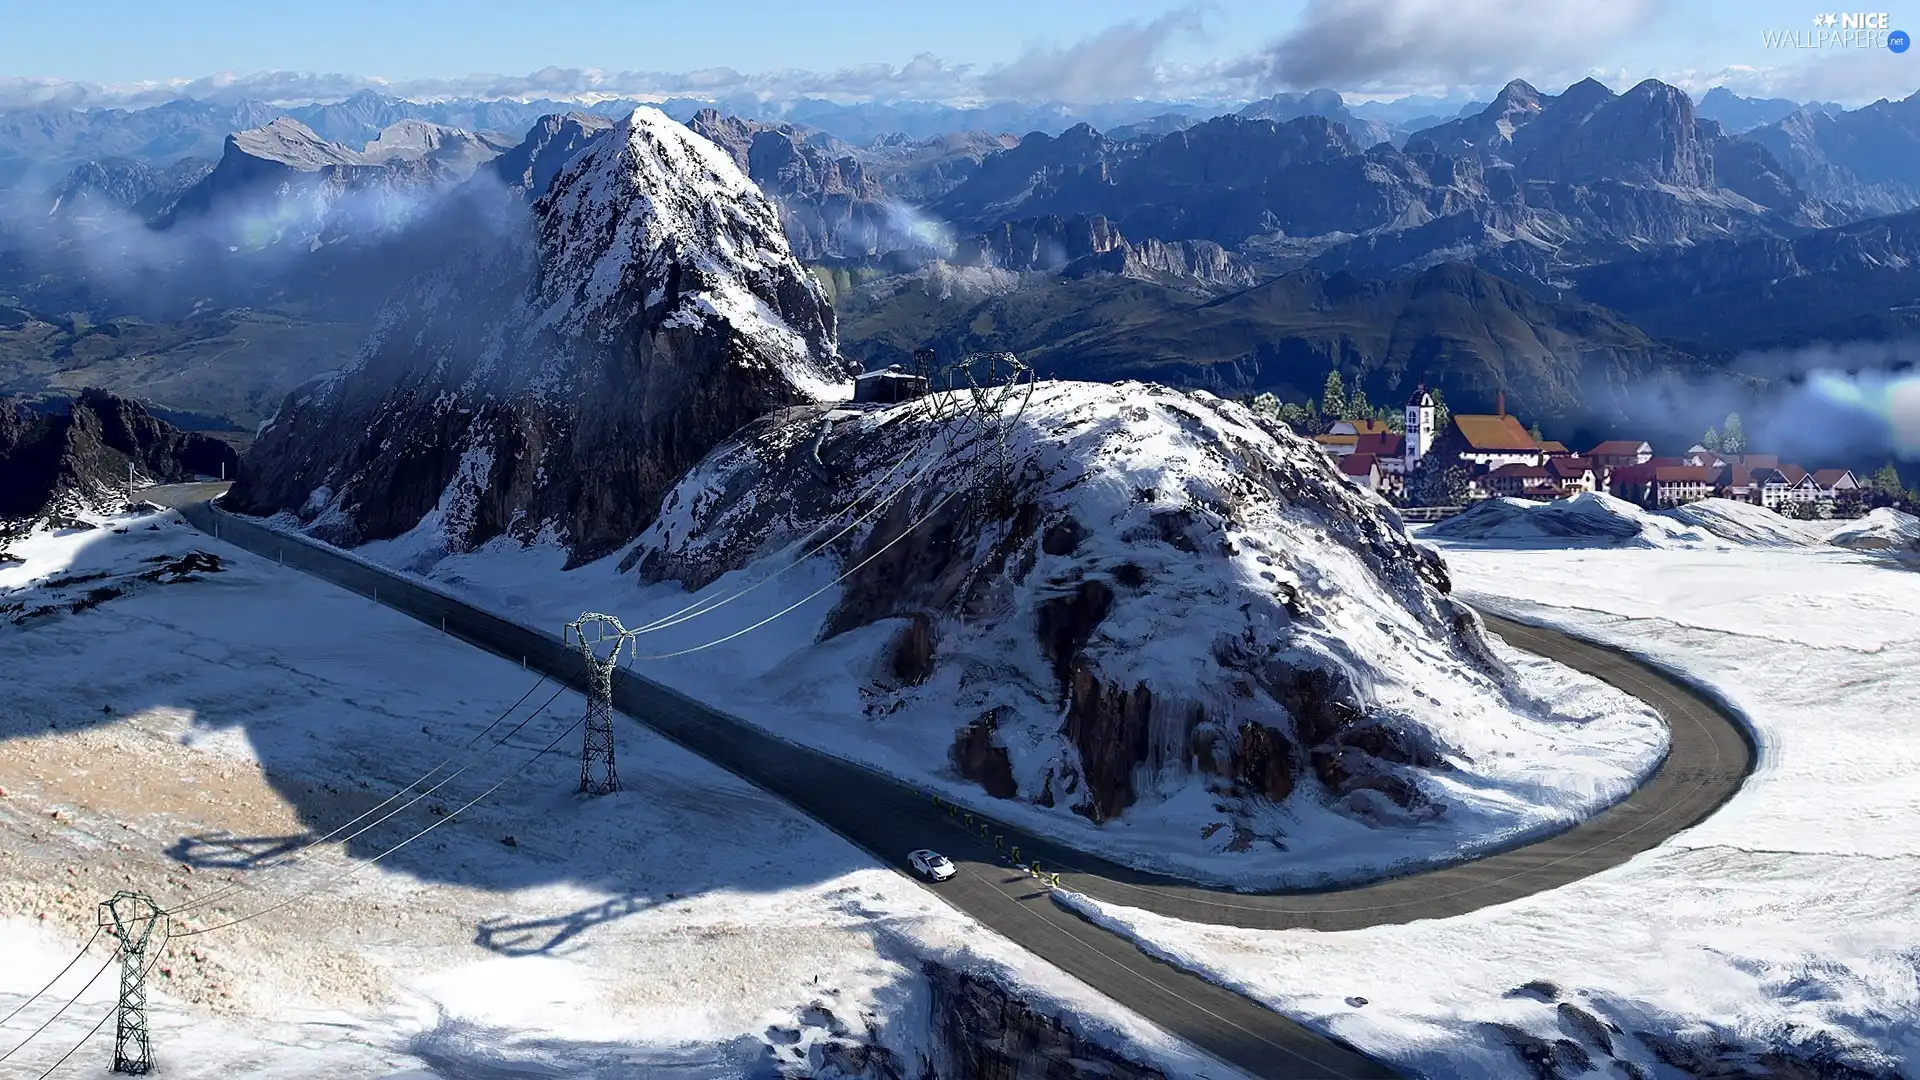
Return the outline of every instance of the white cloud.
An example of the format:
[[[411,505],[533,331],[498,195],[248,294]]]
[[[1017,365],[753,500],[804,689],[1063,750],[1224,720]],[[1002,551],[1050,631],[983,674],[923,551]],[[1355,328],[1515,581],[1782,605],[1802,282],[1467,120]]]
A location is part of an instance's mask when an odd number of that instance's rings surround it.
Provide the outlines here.
[[[1523,74],[1553,84],[1558,76],[1583,69],[1601,59],[1632,32],[1646,26],[1667,0],[1534,0],[1525,4],[1502,0],[1310,0],[1299,24],[1263,52],[1263,84],[1270,89],[1307,89],[1327,86],[1358,91],[1384,89],[1494,87]]]
[[[1131,21],[1117,24],[1071,45],[1030,47],[1012,62],[989,70],[981,81],[981,88],[990,97],[1080,103],[1120,100],[1164,90],[1165,70],[1157,63],[1166,46],[1178,35],[1198,35],[1202,32],[1203,6],[1191,5],[1173,10],[1148,22]]]

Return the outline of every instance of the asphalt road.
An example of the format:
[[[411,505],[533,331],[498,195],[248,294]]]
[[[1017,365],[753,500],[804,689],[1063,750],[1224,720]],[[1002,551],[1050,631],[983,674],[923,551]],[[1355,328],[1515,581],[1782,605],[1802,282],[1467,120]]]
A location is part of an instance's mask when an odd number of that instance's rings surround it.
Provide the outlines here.
[[[624,714],[787,801],[903,873],[909,850],[928,845],[949,854],[961,873],[935,888],[938,895],[1001,934],[1193,1045],[1254,1076],[1286,1080],[1397,1077],[1398,1071],[1256,1003],[1146,955],[1129,942],[1053,904],[1042,881],[1010,864],[1013,849],[1063,886],[1097,898],[1193,921],[1259,928],[1347,929],[1456,915],[1566,884],[1625,861],[1708,816],[1736,792],[1757,759],[1744,728],[1712,699],[1622,653],[1553,631],[1488,616],[1487,626],[1514,645],[1596,676],[1657,707],[1672,729],[1672,749],[1659,769],[1630,799],[1561,834],[1456,865],[1353,888],[1249,894],[1213,888],[1127,867],[993,822],[986,814],[943,805],[910,784],[784,740],[640,676],[624,675],[615,683],[614,703]],[[182,485],[149,490],[144,497],[179,508],[195,526],[228,542],[365,595],[489,651],[584,687],[582,659],[558,640],[480,611],[398,576],[213,509],[206,503],[225,485]],[[984,794],[973,810],[992,804]]]

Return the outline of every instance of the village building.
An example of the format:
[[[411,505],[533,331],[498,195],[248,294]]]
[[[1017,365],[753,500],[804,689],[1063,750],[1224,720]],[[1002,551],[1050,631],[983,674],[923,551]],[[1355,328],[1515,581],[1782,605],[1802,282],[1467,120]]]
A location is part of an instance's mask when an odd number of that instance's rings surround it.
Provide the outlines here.
[[[1340,458],[1356,453],[1359,436],[1350,433],[1342,434],[1330,434],[1314,435],[1314,442],[1331,457]]]
[[[1554,440],[1540,440],[1537,445],[1545,457],[1571,456],[1572,452],[1565,444]]]
[[[1653,456],[1651,444],[1643,441],[1619,440],[1607,440],[1589,450],[1585,456],[1591,460],[1596,468],[1605,471],[1648,463]]]
[[[1652,465],[1651,500],[1654,506],[1667,506],[1702,500],[1712,496],[1716,488],[1717,471],[1701,465],[1662,464]]]
[[[1544,456],[1538,444],[1516,418],[1506,414],[1504,406],[1504,392],[1497,393],[1496,414],[1454,414],[1447,427],[1434,441],[1429,452],[1450,461],[1457,461],[1472,472],[1490,471],[1509,464],[1539,466]]]
[[[1436,426],[1437,407],[1432,395],[1422,384],[1405,405],[1403,417],[1403,438],[1401,472],[1404,476],[1413,473],[1420,460],[1430,451],[1437,435]]]
[[[1381,488],[1382,476],[1378,458],[1374,454],[1360,453],[1352,453],[1338,459],[1337,468],[1346,479],[1360,486],[1376,491]]]
[[[1485,497],[1537,497],[1545,491],[1548,498],[1558,498],[1559,492],[1548,469],[1543,466],[1509,462],[1474,478],[1470,483]]]
[[[1820,498],[1827,500],[1837,500],[1843,492],[1858,491],[1861,486],[1854,474],[1849,469],[1823,469],[1811,473]]]
[[[1547,458],[1544,466],[1556,488],[1565,495],[1599,491],[1599,479],[1594,465],[1589,458],[1567,455],[1555,455]]]
[[[1371,419],[1365,420],[1339,420],[1330,425],[1327,433],[1337,435],[1352,435],[1361,436],[1388,433],[1392,430],[1386,421]]]

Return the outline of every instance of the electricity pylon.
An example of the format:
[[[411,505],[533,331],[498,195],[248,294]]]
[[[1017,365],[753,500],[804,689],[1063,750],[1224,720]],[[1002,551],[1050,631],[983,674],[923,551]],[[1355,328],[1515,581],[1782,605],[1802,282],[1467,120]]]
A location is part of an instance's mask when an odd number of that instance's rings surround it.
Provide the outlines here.
[[[563,631],[563,644],[577,644],[586,663],[590,684],[582,748],[580,792],[596,796],[619,790],[615,761],[612,725],[613,711],[611,700],[613,674],[623,647],[637,658],[633,641],[640,631],[630,631],[614,616],[596,613],[584,613]],[[611,639],[612,649],[602,656],[601,647]]]
[[[150,898],[140,893],[121,891],[99,906],[99,925],[118,941],[121,972],[114,1055],[112,1069],[113,1073],[143,1075],[152,1071],[153,1065],[146,1009],[146,985],[147,957],[157,931],[162,947],[168,934],[167,916]]]

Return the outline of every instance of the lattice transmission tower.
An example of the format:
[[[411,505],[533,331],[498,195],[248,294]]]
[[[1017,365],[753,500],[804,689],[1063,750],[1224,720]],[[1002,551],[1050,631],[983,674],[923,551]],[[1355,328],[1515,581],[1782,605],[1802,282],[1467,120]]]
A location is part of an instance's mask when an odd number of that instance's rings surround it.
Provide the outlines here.
[[[168,917],[147,895],[122,890],[99,906],[99,926],[119,942],[120,990],[116,1016],[116,1031],[112,1072],[137,1075],[149,1074],[153,1069],[145,979],[150,951],[163,946],[169,931]]]
[[[565,628],[562,643],[577,644],[588,670],[589,691],[582,748],[580,792],[596,796],[620,790],[616,769],[613,735],[612,679],[622,648],[637,659],[634,640],[640,631],[629,630],[614,616],[597,613],[585,613]],[[613,647],[603,652],[603,648],[610,640]]]

